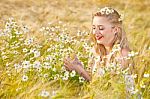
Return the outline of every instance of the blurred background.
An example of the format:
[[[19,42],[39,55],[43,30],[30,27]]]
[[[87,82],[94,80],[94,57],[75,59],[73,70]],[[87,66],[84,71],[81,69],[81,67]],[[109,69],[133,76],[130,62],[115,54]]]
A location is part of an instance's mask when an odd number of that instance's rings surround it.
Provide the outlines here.
[[[113,7],[114,9],[118,10],[119,13],[124,15],[124,21],[123,19],[125,29],[130,42],[133,38],[134,36],[134,40],[136,37],[137,39],[132,42],[133,47],[139,45],[136,43],[138,39],[142,39],[144,33],[149,39],[150,35],[150,17],[149,19],[150,13],[149,14],[150,8],[150,1],[148,0],[96,0],[0,0],[0,26],[10,17],[14,17],[17,21],[20,24],[24,24],[31,28],[33,34],[34,33],[37,34],[38,30],[40,27],[53,22],[58,21],[62,21],[68,24],[69,24],[69,28],[74,32],[78,29],[84,29],[88,31],[90,31],[91,21],[92,17],[92,13],[96,11],[99,8],[107,6]]]
[[[150,9],[150,1],[148,0],[99,0],[0,0],[0,17],[1,23],[3,19],[4,20],[8,19],[9,17],[13,17],[17,19],[19,22],[30,26],[35,29],[36,29],[42,25],[47,23],[53,21],[59,20],[67,22],[71,24],[71,26],[83,27],[87,27],[89,28],[91,23],[91,19],[92,13],[98,9],[100,7],[110,6],[117,10],[122,14],[126,16],[125,17],[124,22],[128,30],[138,28],[143,28],[141,27],[147,28],[150,26],[150,22],[149,24],[150,19],[148,18]]]

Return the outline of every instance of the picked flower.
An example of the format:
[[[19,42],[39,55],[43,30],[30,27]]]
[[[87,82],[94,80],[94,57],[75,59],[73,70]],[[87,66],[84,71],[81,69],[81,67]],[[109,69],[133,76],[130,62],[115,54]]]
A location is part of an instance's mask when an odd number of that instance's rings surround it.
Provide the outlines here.
[[[100,8],[100,13],[103,14],[109,15],[110,14],[114,13],[114,9],[113,9],[109,7],[105,7],[101,9]]]

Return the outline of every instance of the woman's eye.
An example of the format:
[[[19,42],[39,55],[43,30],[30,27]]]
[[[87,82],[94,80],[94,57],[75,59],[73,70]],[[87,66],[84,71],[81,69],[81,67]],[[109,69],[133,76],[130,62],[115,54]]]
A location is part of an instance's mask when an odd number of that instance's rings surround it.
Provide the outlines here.
[[[93,29],[96,29],[94,26]]]
[[[99,27],[99,30],[104,30],[104,28],[103,27]]]

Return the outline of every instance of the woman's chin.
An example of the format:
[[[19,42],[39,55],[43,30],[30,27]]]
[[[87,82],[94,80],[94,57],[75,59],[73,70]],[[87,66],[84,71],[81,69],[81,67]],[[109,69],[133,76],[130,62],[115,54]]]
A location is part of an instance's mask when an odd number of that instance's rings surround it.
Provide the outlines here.
[[[102,44],[102,41],[101,40],[97,40],[98,45],[99,44]]]

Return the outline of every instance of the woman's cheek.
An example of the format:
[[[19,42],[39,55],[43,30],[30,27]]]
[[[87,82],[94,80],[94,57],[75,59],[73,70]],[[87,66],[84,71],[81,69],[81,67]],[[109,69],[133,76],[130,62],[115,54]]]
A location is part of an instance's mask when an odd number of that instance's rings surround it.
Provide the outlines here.
[[[100,33],[104,36],[105,35],[104,31],[100,31]]]
[[[92,33],[95,34],[95,30],[93,30]]]

